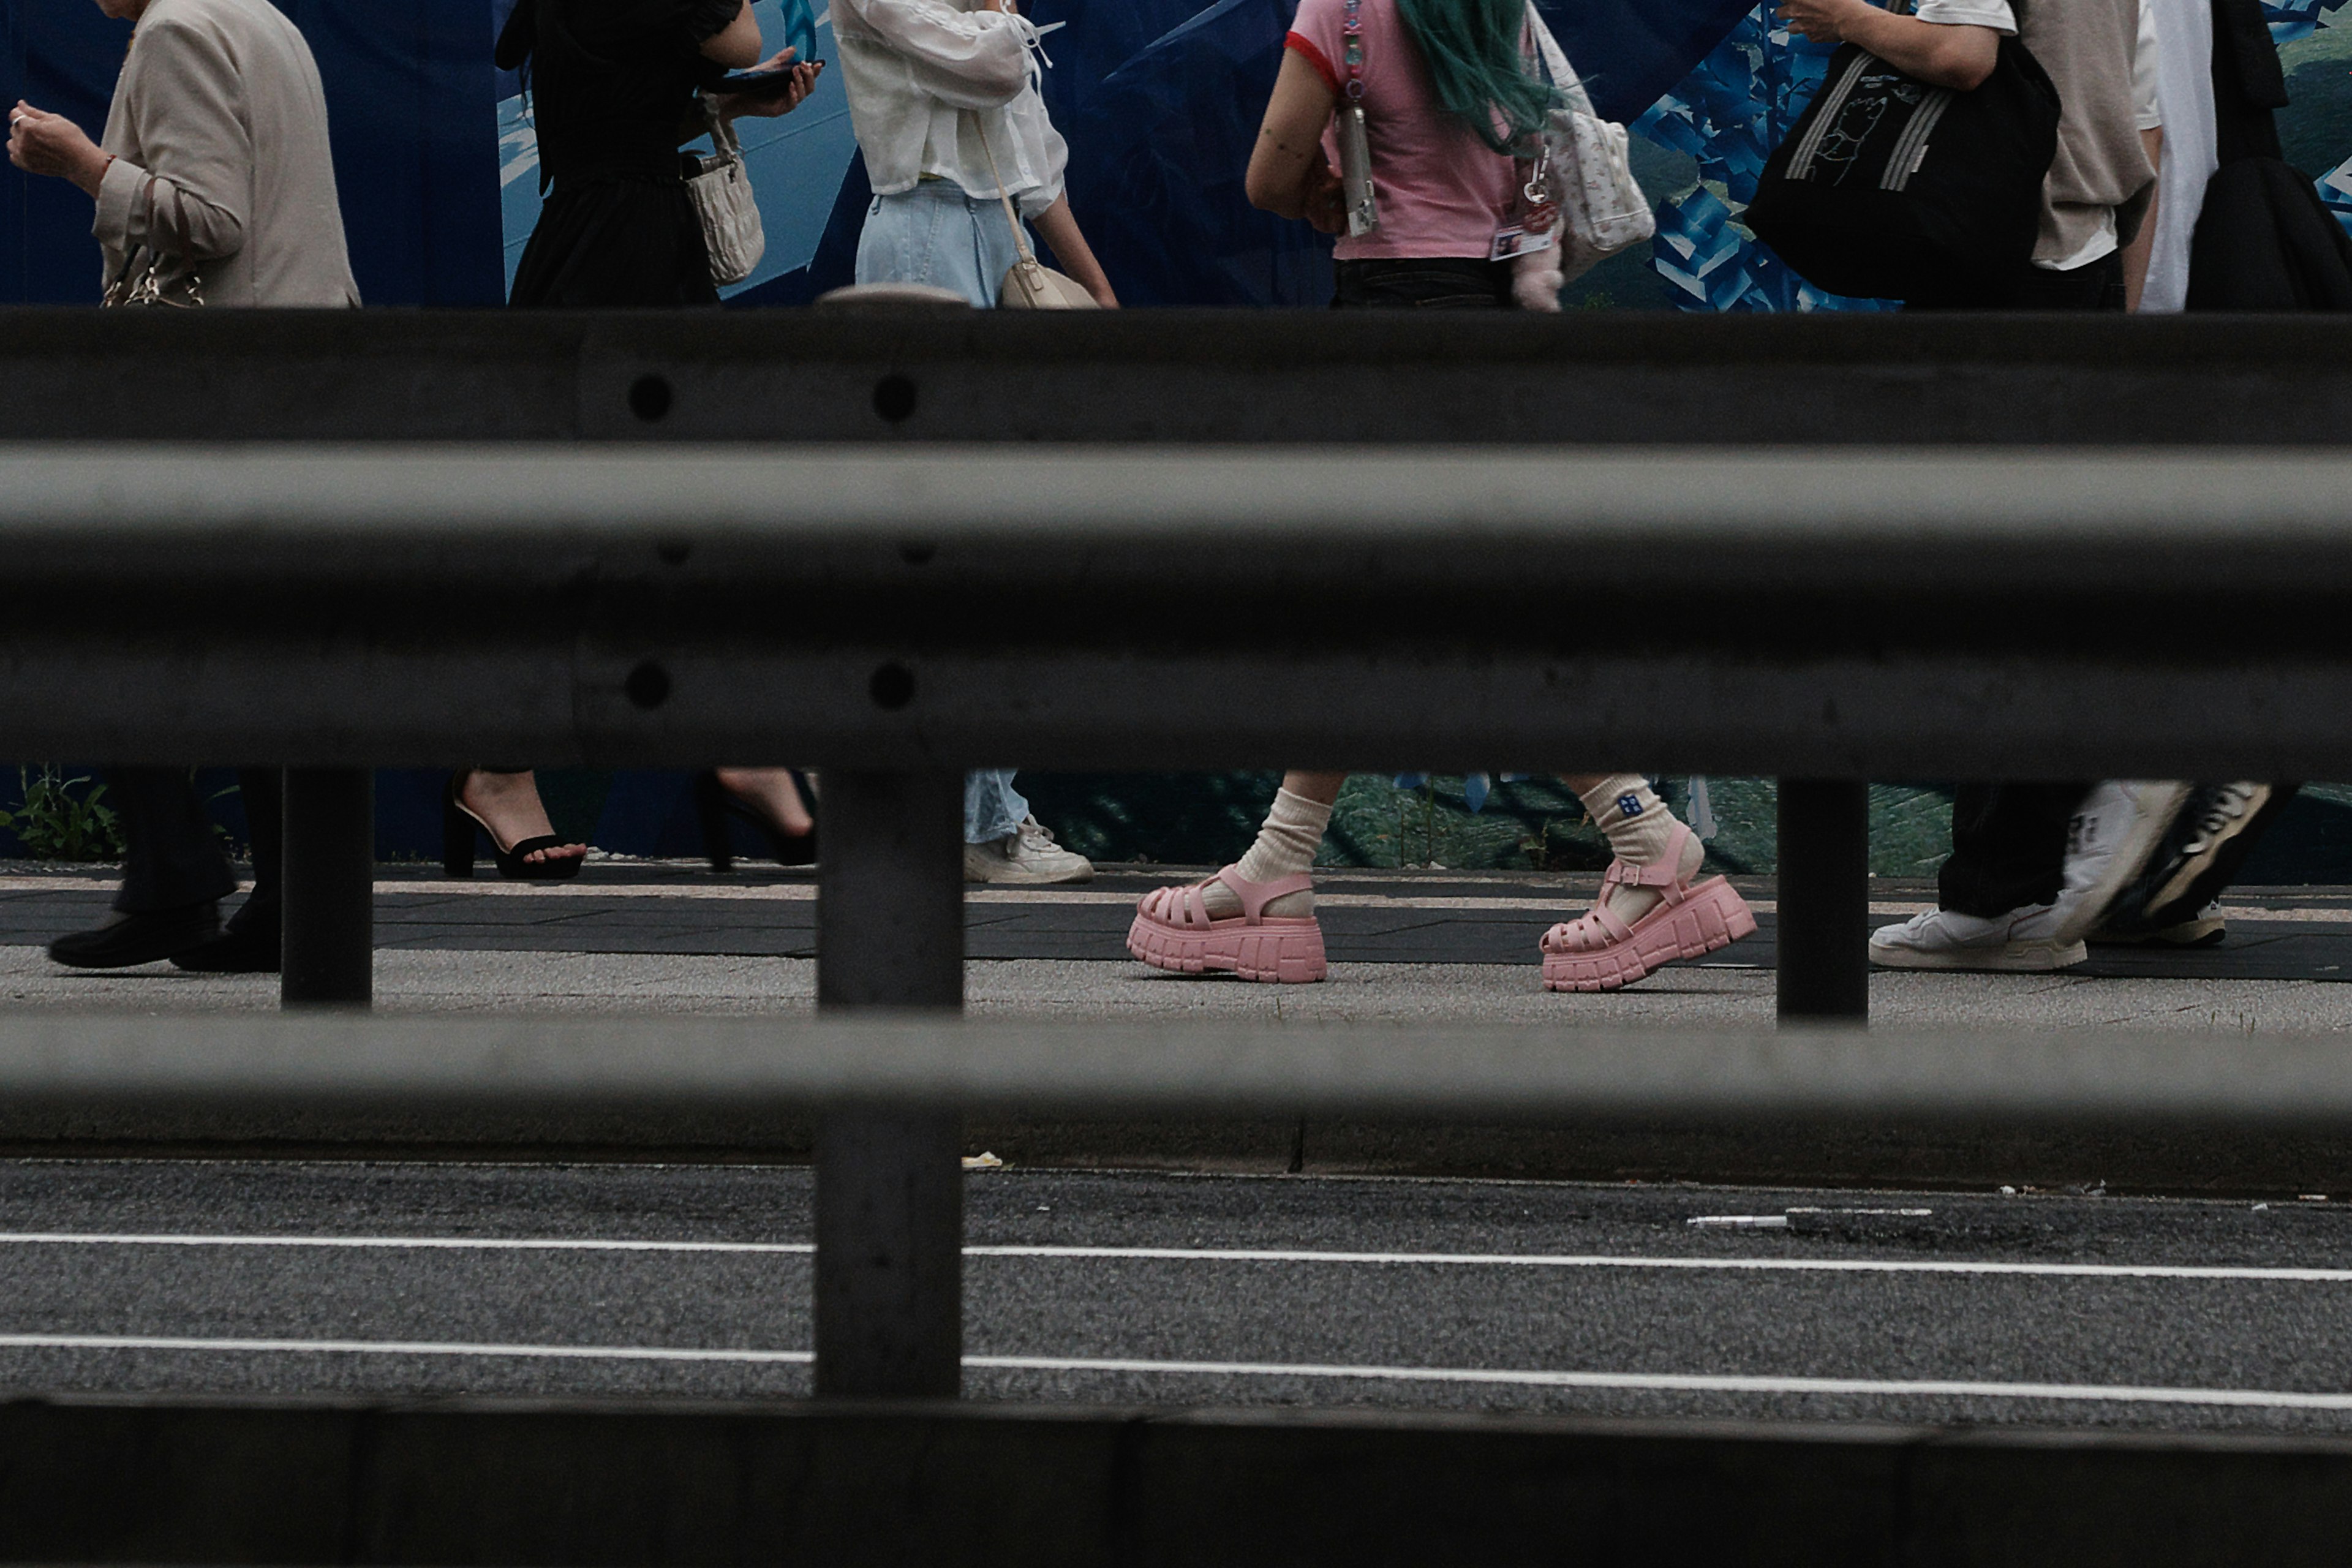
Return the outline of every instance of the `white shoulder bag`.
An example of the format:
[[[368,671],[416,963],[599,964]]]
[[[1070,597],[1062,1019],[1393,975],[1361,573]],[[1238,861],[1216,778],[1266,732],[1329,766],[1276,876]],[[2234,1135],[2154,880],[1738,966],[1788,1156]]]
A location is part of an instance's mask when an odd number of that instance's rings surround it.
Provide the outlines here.
[[[1600,120],[1580,80],[1535,5],[1528,5],[1528,20],[1544,68],[1565,100],[1553,110],[1544,136],[1549,196],[1561,209],[1559,270],[1571,279],[1600,262],[1651,238],[1655,231],[1654,213],[1630,169],[1628,132],[1623,125]]]
[[[688,154],[698,171],[688,178],[688,188],[698,213],[709,258],[713,282],[722,287],[749,279],[764,256],[765,241],[762,221],[737,135],[708,94],[698,95],[715,152],[709,155]]]
[[[971,120],[985,153],[1015,241],[1017,258],[1003,279],[998,303],[1000,308],[1038,310],[1099,310],[1100,303],[1079,283],[1063,273],[1045,267],[1035,255],[1004,184],[979,115],[973,112]]]

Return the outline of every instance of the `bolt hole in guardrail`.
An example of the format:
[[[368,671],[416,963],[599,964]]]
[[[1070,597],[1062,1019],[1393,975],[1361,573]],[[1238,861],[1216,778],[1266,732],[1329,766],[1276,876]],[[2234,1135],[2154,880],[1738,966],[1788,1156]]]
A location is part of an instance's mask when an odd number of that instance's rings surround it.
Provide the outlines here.
[[[903,374],[893,374],[884,377],[877,384],[873,397],[874,411],[885,421],[894,425],[903,423],[915,412],[918,401],[918,389],[912,379]]]
[[[903,562],[910,566],[919,567],[928,564],[937,556],[937,544],[925,542],[905,542],[900,544],[899,551]]]
[[[630,386],[627,398],[631,411],[640,421],[650,424],[659,422],[670,412],[674,400],[673,389],[667,379],[658,374],[648,374],[638,377]]]
[[[898,663],[888,663],[878,668],[869,680],[869,693],[877,707],[894,711],[904,709],[911,702],[915,690],[915,679],[911,671]]]
[[[638,709],[650,710],[662,706],[670,693],[672,682],[667,671],[657,662],[646,660],[635,667],[625,678],[624,689],[628,700]]]
[[[689,542],[679,540],[665,540],[657,542],[656,548],[657,559],[664,564],[674,567],[682,566],[690,557],[693,549]]]

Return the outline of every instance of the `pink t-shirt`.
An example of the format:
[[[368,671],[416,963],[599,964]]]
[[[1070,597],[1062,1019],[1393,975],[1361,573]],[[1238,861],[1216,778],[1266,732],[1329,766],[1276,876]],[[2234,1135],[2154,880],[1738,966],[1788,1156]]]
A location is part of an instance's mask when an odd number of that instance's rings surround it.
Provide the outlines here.
[[[1436,100],[1423,56],[1402,26],[1394,0],[1361,0],[1363,104],[1381,226],[1362,239],[1340,237],[1335,255],[1341,259],[1489,257],[1495,237],[1512,209],[1516,193],[1513,160],[1491,151],[1465,123],[1446,113]],[[1344,0],[1301,0],[1286,45],[1314,65],[1335,93],[1344,94]],[[1325,150],[1335,169],[1339,163],[1335,132],[1325,136]]]

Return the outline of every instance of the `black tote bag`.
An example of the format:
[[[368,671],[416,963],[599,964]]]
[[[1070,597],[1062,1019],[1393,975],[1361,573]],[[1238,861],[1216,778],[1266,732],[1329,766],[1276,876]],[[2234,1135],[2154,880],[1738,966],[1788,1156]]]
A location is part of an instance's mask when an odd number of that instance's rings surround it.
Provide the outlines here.
[[[1991,75],[1974,90],[1962,91],[1918,81],[1851,43],[1832,55],[1822,87],[1766,163],[1745,220],[1758,236],[1809,282],[1835,294],[1897,300],[1947,293],[2030,263],[2039,229],[2043,182],[2056,153],[2061,106],[2057,90],[2039,61],[2016,37],[2004,37]]]

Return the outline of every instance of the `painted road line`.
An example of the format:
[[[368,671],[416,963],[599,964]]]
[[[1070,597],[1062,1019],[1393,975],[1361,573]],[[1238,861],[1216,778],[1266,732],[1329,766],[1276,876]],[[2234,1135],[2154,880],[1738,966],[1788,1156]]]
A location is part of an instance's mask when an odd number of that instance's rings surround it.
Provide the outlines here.
[[[434,1342],[192,1337],[159,1335],[31,1334],[0,1334],[0,1350],[152,1351],[274,1354],[352,1354],[461,1358],[611,1361],[756,1364],[806,1364],[814,1362],[814,1352],[803,1351],[684,1347],[650,1347]]]
[[[977,1258],[1108,1260],[1388,1267],[1488,1268],[1990,1276],[2352,1284],[2352,1268],[2045,1263],[1989,1260],[1670,1257],[1593,1254],[1494,1254],[1305,1249],[1035,1245],[967,1245],[963,1256]],[[602,1238],[423,1237],[150,1233],[0,1232],[0,1245],[518,1251],[813,1256],[814,1243]]]
[[[2352,1412],[2352,1394],[2289,1391],[1950,1380],[1910,1380],[1391,1366],[1372,1364],[1195,1362],[1087,1357],[969,1355],[962,1362],[969,1370],[1495,1385],[1578,1390],[1832,1396],[1979,1398]],[[0,1335],[0,1349],[503,1359],[725,1364],[800,1365],[814,1363],[813,1352],[781,1350],[473,1342],[44,1333]]]
[[[2352,1393],[2339,1393],[1940,1380],[1901,1380],[1349,1365],[980,1355],[964,1357],[966,1369],[1481,1384],[1582,1390],[1901,1397],[1974,1398],[2222,1406],[2352,1413]]]

